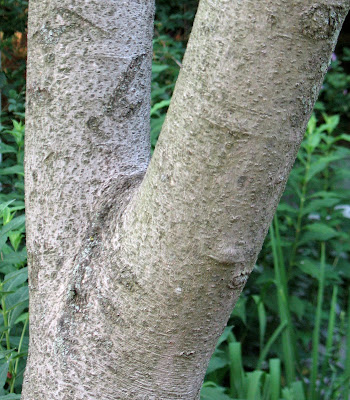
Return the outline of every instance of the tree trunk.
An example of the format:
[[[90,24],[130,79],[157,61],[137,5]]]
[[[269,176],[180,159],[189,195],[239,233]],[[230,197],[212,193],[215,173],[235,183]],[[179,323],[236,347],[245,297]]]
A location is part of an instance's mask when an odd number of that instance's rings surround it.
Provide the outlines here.
[[[152,0],[89,0],[30,0],[26,155],[27,246],[30,272],[30,348],[22,400],[152,400],[197,400],[210,355],[254,264],[293,163],[343,21],[349,8],[349,0],[244,0],[202,0],[169,111],[154,155],[149,166],[149,130],[150,80],[154,5]]]

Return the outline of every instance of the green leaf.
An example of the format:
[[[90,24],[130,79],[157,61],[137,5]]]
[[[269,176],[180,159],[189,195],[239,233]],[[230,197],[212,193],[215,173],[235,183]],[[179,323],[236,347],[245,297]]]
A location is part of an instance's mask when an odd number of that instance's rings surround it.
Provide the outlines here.
[[[24,176],[24,170],[23,165],[15,165],[15,166],[4,168],[0,168],[0,175],[7,175],[18,174]]]
[[[338,125],[340,120],[340,119],[339,115],[327,116],[329,115],[323,114],[323,117],[326,123],[321,125],[319,129],[326,130],[329,134],[333,132]]]
[[[7,310],[11,310],[27,301],[29,297],[28,286],[24,286],[17,289],[14,293],[7,295],[7,296],[5,300]]]
[[[279,400],[280,396],[281,384],[281,361],[278,359],[270,359],[269,364],[270,375],[271,379],[270,378],[271,390],[271,400]]]
[[[12,290],[27,281],[28,277],[28,268],[26,267],[24,268],[23,268],[18,271],[16,271],[5,276],[3,284],[3,288],[7,291]]]
[[[27,258],[27,252],[25,247],[21,251],[17,252],[12,252],[8,254],[3,254],[3,258],[0,262],[0,269],[4,267],[4,266],[16,264],[21,264],[25,262]]]
[[[1,228],[0,233],[0,238],[6,235],[6,238],[8,235],[6,234],[10,231],[19,229],[20,227],[24,227],[25,219],[25,215],[22,215],[13,219]]]
[[[290,303],[289,306],[291,311],[295,314],[296,314],[299,320],[302,320],[305,310],[305,304],[301,299],[297,297],[292,295],[293,296],[289,296]]]
[[[311,180],[313,176],[322,171],[328,166],[328,164],[334,161],[340,160],[344,158],[344,156],[342,155],[332,155],[330,156],[320,157],[316,162],[312,163],[306,177],[307,182]]]
[[[27,320],[29,313],[27,312],[22,314],[15,320],[15,324],[17,324],[21,322],[25,322]]]
[[[338,135],[335,139],[334,137],[334,141],[337,141],[342,140],[350,142],[350,135],[348,134],[340,134],[342,135]]]
[[[282,212],[288,212],[293,214],[297,214],[298,210],[298,209],[293,207],[286,203],[282,202],[278,205],[277,211]]]
[[[2,215],[2,214],[7,207],[15,201],[16,200],[10,200],[6,202],[0,204],[0,215]]]
[[[316,130],[316,126],[317,120],[315,114],[312,114],[308,123],[307,128],[307,134],[311,134]]]
[[[0,365],[0,387],[2,387],[4,386],[6,382],[9,365],[9,363],[7,360],[6,362]],[[0,400],[1,399],[2,396],[0,396]]]
[[[233,326],[227,326],[225,328],[216,345],[217,348],[224,342],[227,340],[231,332],[232,332]]]
[[[321,199],[316,199],[309,202],[302,212],[302,215],[305,215],[316,212],[320,210],[323,210],[327,208],[332,208],[341,201],[341,199],[332,197]]]
[[[310,240],[326,241],[328,240],[339,236],[339,232],[327,225],[322,223],[316,223],[309,225],[305,228],[309,231],[305,233],[301,241],[302,242],[306,242]]]
[[[258,309],[259,325],[259,331],[260,347],[260,351],[264,350],[263,349],[265,335],[266,329],[267,320],[266,316],[266,312],[264,304],[260,296],[254,295],[252,296],[256,304]]]
[[[20,231],[13,231],[9,232],[9,238],[10,242],[13,247],[16,252],[21,243],[23,236],[22,232]]]
[[[256,371],[248,373],[247,374],[247,379],[248,377],[247,386],[248,390],[247,391],[247,400],[260,400],[261,397],[260,394],[261,379],[263,375],[263,371]]]
[[[18,348],[19,344],[21,340],[21,336],[13,336],[11,335],[10,339],[11,345],[15,347],[16,348]],[[29,339],[28,335],[27,335],[23,337],[22,342],[22,348],[28,349],[29,345]],[[28,330],[28,327],[27,328]]]
[[[2,154],[13,153],[17,153],[17,150],[13,147],[2,142],[0,142],[0,153]]]
[[[305,394],[302,382],[300,381],[296,381],[298,382],[293,382],[291,385],[291,390],[294,396],[294,399],[297,400],[305,400]]]
[[[170,100],[164,100],[160,102],[155,104],[151,109],[151,111],[150,115],[152,116],[158,110],[169,106],[170,104]]]
[[[206,373],[209,374],[216,370],[226,367],[229,365],[229,361],[226,352],[225,352],[221,350],[215,350],[215,351],[209,362],[208,368]]]
[[[298,263],[297,264],[298,268],[303,272],[306,274],[311,276],[316,279],[319,279],[320,275],[319,271],[320,269],[319,263],[314,262],[313,260],[308,259],[304,259]]]
[[[152,64],[152,73],[154,73],[158,74],[168,69],[169,67],[168,65],[164,65]]]
[[[21,399],[21,395],[19,394],[7,394],[9,395],[1,396],[0,395],[0,400],[19,400]]]
[[[200,395],[200,400],[233,400],[229,396],[224,393],[225,389],[222,387],[217,386],[215,387],[210,387],[206,386],[202,388]]]
[[[8,357],[13,351],[15,351],[14,347],[13,349],[7,350],[1,350],[0,353],[0,360],[1,360]]]
[[[247,324],[246,317],[246,304],[247,298],[243,296],[241,296],[238,300],[236,305],[233,311],[232,312],[231,317],[238,317],[243,321],[245,325]]]

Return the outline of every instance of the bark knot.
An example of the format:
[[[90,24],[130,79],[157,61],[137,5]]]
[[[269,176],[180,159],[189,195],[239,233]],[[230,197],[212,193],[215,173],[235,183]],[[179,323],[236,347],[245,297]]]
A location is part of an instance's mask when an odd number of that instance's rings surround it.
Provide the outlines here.
[[[314,5],[302,14],[301,20],[302,28],[301,26],[303,35],[312,39],[317,40],[322,39],[326,39],[333,35],[336,31],[340,29],[342,21],[342,15],[346,12],[345,7],[339,5],[335,6],[322,4],[323,5]]]

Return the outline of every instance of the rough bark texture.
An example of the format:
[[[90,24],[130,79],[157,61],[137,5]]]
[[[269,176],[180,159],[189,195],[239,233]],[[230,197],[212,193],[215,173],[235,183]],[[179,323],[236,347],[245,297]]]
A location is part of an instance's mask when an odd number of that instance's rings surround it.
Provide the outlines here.
[[[153,158],[143,179],[149,159],[148,128],[153,1],[149,0],[104,1],[30,0],[30,17],[26,155],[26,189],[31,319],[30,350],[22,400],[150,400],[197,399],[210,355],[254,264],[293,163],[338,34],[349,7],[349,0],[274,0],[261,2],[254,0],[202,0],[170,109]]]

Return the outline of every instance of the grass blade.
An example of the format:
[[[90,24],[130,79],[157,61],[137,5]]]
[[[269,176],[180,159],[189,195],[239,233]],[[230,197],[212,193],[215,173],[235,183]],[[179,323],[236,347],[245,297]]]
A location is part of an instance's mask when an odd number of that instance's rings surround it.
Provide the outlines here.
[[[318,392],[316,388],[316,383],[318,371],[319,356],[320,334],[321,323],[322,315],[322,309],[324,292],[325,280],[325,242],[321,242],[321,261],[319,282],[316,313],[315,324],[313,332],[312,349],[312,363],[310,383],[309,400],[318,400]]]
[[[279,359],[272,359],[269,361],[269,365],[271,380],[271,395],[270,400],[279,400],[280,396],[281,384],[281,363]]]
[[[326,349],[325,360],[324,358],[322,369],[322,381],[324,377],[327,369],[329,358],[330,357],[333,346],[334,331],[335,325],[336,313],[336,309],[338,290],[338,286],[334,286],[332,295],[331,306],[329,316],[329,320],[327,332]]]
[[[230,386],[231,390],[230,391],[232,397],[244,398],[244,379],[245,381],[241,352],[241,343],[237,342],[229,343],[230,372]]]
[[[272,335],[271,336],[260,355],[257,365],[257,369],[261,369],[262,364],[267,356],[268,353],[271,347],[277,339],[287,326],[287,321],[283,321],[276,329]]]
[[[282,248],[280,240],[276,240],[274,225],[276,226],[276,233],[278,230],[278,222],[275,214],[274,220],[274,224],[271,224],[270,228],[270,232],[274,266],[277,289],[277,297],[279,314],[281,322],[286,322],[286,329],[282,334],[283,361],[286,373],[286,377],[287,385],[290,385],[295,380],[296,374],[295,367],[296,363],[295,356],[296,352],[295,350],[293,328],[288,305],[288,293],[284,268],[281,258],[282,252]],[[279,232],[278,237],[279,239]]]
[[[345,380],[344,391],[344,400],[348,400],[350,395],[350,291],[349,289],[348,299],[347,320],[347,325],[346,350],[345,369],[344,376]]]

